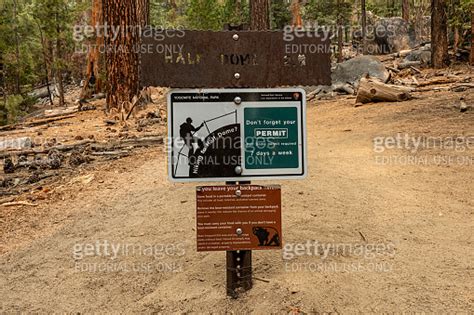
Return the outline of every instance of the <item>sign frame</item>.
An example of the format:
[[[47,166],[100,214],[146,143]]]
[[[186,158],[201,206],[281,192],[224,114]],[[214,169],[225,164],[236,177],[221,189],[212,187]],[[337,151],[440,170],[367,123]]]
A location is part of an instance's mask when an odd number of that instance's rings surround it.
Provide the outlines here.
[[[301,88],[254,88],[247,89],[229,88],[227,89],[174,89],[169,91],[167,96],[168,106],[168,152],[168,177],[171,182],[179,183],[200,182],[237,182],[259,180],[290,180],[305,179],[308,174],[308,161],[307,124],[306,109],[307,103],[305,90]],[[298,167],[299,172],[286,174],[282,172],[275,174],[271,172],[273,169],[267,170],[260,174],[245,175],[247,174],[225,177],[195,177],[197,178],[179,176],[175,176],[175,167],[174,158],[175,140],[174,136],[176,133],[174,126],[174,119],[173,108],[174,104],[172,100],[173,95],[178,94],[204,95],[213,93],[221,94],[225,93],[232,94],[253,94],[258,93],[262,94],[275,93],[301,93],[300,105],[297,122],[302,126],[298,126],[298,133],[301,141],[298,145],[298,154],[301,167]],[[246,108],[244,102],[241,104],[233,104],[238,108]],[[245,158],[244,153],[245,149],[243,144],[241,149],[243,158]],[[261,100],[262,106],[265,106]],[[241,136],[243,139],[243,130]]]

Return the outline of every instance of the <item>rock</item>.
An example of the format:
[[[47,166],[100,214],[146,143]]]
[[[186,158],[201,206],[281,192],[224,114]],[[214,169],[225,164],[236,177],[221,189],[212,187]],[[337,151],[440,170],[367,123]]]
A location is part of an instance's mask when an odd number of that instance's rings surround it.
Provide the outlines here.
[[[463,99],[461,99],[460,104],[460,112],[463,113],[467,111],[468,111],[469,107],[470,109],[469,105],[466,104]]]
[[[345,84],[348,83],[352,85],[357,85],[360,80],[364,75],[369,74],[370,77],[379,79],[385,83],[389,80],[390,74],[382,63],[375,58],[370,56],[359,56],[357,57],[342,63],[338,64],[332,74],[332,79],[333,85]]]
[[[28,149],[32,147],[32,142],[31,138],[27,137],[24,137],[20,138],[14,138],[8,139],[8,138],[2,141],[0,141],[0,149],[3,150],[13,149],[14,150],[19,150]]]
[[[426,41],[430,41],[431,27],[431,20],[429,16],[424,17],[420,20],[413,24],[408,23],[400,17],[394,17],[386,18],[378,17],[367,10],[367,47],[368,53],[373,55],[382,54],[388,54],[407,49],[412,49]],[[361,53],[362,49],[362,33],[361,29],[357,29],[353,34],[353,44]]]
[[[376,50],[371,53],[376,54],[386,54],[412,48],[417,45],[414,29],[410,27],[409,23],[399,17],[394,17],[390,18],[381,18],[376,21],[374,27],[374,33],[369,34],[369,38],[373,38],[374,43],[377,45]]]
[[[425,65],[429,65],[431,62],[431,51],[429,50],[425,50],[419,49],[421,50],[414,50],[412,51],[406,56],[405,61],[409,61],[414,62],[418,61],[422,63],[421,64]]]

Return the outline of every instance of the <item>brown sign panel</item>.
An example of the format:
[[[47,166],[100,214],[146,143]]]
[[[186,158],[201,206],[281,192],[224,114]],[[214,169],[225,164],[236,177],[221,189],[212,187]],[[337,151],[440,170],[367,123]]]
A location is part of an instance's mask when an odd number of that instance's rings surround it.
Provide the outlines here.
[[[197,251],[204,251],[262,250],[275,249],[282,249],[281,208],[281,186],[232,185],[227,186],[209,186],[197,188]]]
[[[243,87],[262,88],[290,86],[331,85],[331,63],[330,40],[323,35],[314,32],[276,31],[223,31],[219,32],[207,31],[200,31],[156,30],[157,34],[144,32],[142,37],[140,78],[142,86],[158,86],[178,88],[218,88]]]

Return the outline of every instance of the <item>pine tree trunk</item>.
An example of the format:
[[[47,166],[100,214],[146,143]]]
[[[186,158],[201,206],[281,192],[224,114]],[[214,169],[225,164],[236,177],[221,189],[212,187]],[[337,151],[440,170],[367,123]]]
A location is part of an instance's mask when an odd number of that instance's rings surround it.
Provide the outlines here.
[[[448,65],[449,61],[448,50],[447,25],[446,4],[445,0],[431,0],[431,12],[432,16],[431,21],[431,36],[432,58],[432,66],[435,68],[442,68]]]
[[[402,15],[403,19],[407,22],[409,22],[410,18],[410,7],[409,0],[402,0]]]
[[[292,26],[295,27],[301,27],[303,23],[302,24],[302,20],[300,6],[299,0],[292,0],[291,11],[292,9]]]
[[[100,76],[101,61],[100,58],[100,48],[103,44],[103,39],[101,36],[97,36],[94,43],[89,46],[89,51],[87,63],[86,78],[81,95],[81,99],[90,98],[93,92],[96,93],[100,92],[101,87]],[[91,15],[91,20],[90,25],[94,27],[98,26],[103,25],[102,0],[93,0]],[[95,80],[93,89],[89,88],[92,84],[92,79]]]
[[[337,0],[338,15],[337,19],[337,23],[338,29],[337,28],[338,48],[338,60],[337,58],[338,63],[344,62],[343,61],[343,30],[344,30],[343,26],[343,22],[342,3],[343,0]]]
[[[367,25],[366,5],[366,0],[361,0],[361,15],[362,35],[362,39],[363,53],[366,54],[368,50],[366,37]]]
[[[59,99],[59,106],[65,106],[64,86],[63,81],[63,76],[62,67],[61,65],[57,65],[56,68],[56,80],[58,85]],[[61,28],[60,28],[58,15],[56,13],[56,37],[57,35],[56,42],[56,63],[59,64],[62,59],[62,53]]]
[[[474,5],[473,3],[471,10],[472,11],[471,14],[472,17],[471,22],[471,48],[470,61],[471,65],[473,65],[474,67]]]
[[[50,71],[49,72],[50,67],[49,60],[47,52],[48,50],[48,46],[46,42],[47,41],[43,34],[43,32],[40,24],[37,21],[38,29],[40,34],[40,38],[41,42],[44,71],[47,89],[49,102],[51,107],[54,105],[52,95],[50,88],[50,75],[49,77]]]
[[[270,20],[269,15],[270,9],[269,0],[254,0],[250,2],[250,26],[251,30],[266,30],[270,29]]]
[[[14,26],[15,38],[15,57],[16,61],[15,82],[15,94],[21,94],[20,71],[21,67],[20,66],[20,52],[19,48],[20,42],[18,31],[18,14],[17,1],[15,0],[13,2],[13,8],[14,22],[15,28]]]
[[[137,0],[137,10],[138,20],[141,26],[144,26],[149,25],[150,14],[149,1],[150,0]]]
[[[460,24],[461,24],[460,20],[462,19],[461,6],[460,0],[452,0],[450,6],[452,11],[454,15],[452,18],[454,19],[454,25],[452,26],[453,30],[453,41],[454,41],[453,45],[454,53],[456,54],[458,49],[461,42],[461,35]]]
[[[107,109],[120,109],[124,102],[130,102],[134,96],[138,94],[139,88],[139,55],[137,49],[140,43],[140,33],[139,27],[145,25],[148,21],[149,1],[135,0],[126,1],[116,0],[103,0],[104,21],[110,27],[119,27],[121,31],[116,39],[109,36],[105,38],[106,49],[107,53],[106,59],[107,77]]]

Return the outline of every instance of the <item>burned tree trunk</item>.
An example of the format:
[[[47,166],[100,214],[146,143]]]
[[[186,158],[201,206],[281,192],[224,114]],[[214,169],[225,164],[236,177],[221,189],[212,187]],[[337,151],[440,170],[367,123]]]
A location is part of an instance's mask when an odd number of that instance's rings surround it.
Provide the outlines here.
[[[140,42],[140,27],[146,24],[148,20],[141,20],[148,16],[149,0],[122,1],[118,0],[103,0],[104,21],[110,27],[120,28],[119,34],[115,39],[110,36],[105,38],[106,50],[107,54],[106,59],[107,83],[107,109],[120,109],[125,102],[130,102],[134,96],[138,94],[139,90],[139,55],[138,50]]]
[[[402,0],[402,18],[407,22],[409,22],[410,16],[410,7],[409,0]]]
[[[449,61],[448,50],[447,23],[446,6],[445,0],[431,0],[431,12],[432,16],[431,21],[431,32],[432,66],[435,68],[442,68],[448,65]]]
[[[93,92],[96,93],[100,92],[101,87],[100,72],[101,65],[100,54],[100,48],[103,43],[103,39],[100,35],[95,38],[95,43],[91,43],[89,47],[88,59],[87,63],[86,78],[81,95],[82,99],[91,97]],[[91,14],[91,19],[90,26],[95,27],[102,25],[103,23],[102,0],[93,0],[93,4]]]
[[[250,28],[253,30],[266,30],[270,29],[270,22],[269,13],[270,9],[269,0],[254,0],[250,2]]]

